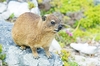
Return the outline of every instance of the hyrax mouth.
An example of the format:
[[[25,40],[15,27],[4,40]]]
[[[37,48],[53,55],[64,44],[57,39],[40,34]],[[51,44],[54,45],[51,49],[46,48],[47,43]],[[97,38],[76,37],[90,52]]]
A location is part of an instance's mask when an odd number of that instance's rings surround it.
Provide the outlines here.
[[[62,29],[62,25],[60,25],[59,24],[58,29],[53,30],[56,32],[58,32]]]
[[[59,32],[59,30],[57,29],[55,29],[54,32]]]
[[[55,29],[54,32],[58,32],[62,29],[58,30],[60,29]]]

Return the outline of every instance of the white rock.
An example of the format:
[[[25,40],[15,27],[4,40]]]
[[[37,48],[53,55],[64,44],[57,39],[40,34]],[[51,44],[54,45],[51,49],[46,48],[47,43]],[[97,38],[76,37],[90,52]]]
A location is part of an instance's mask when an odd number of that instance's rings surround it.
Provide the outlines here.
[[[27,3],[21,3],[21,4],[18,9],[18,11],[16,15],[17,15],[17,17],[22,14],[26,12],[30,12],[29,8]]]
[[[95,54],[97,51],[98,50],[97,47],[93,46],[87,46],[85,47],[84,47],[79,51],[86,54]]]
[[[34,7],[36,8],[32,8],[31,11],[31,12],[36,14],[39,15],[40,15],[40,11],[39,11],[38,7]]]
[[[33,8],[32,7],[31,12],[36,14],[39,15],[40,15],[40,9],[39,11],[37,0],[32,0],[33,4],[34,2],[35,8]]]
[[[55,40],[57,39],[53,39],[53,40],[49,49],[49,51],[54,52],[58,52],[59,55],[61,52],[61,47],[57,41]]]
[[[14,13],[15,17],[17,15],[15,15],[18,11],[18,9],[21,4],[18,2],[14,1],[10,1],[8,4],[8,9],[10,12],[10,14]]]
[[[74,49],[86,54],[95,54],[98,50],[98,48],[94,46],[90,46],[86,43],[84,44],[78,43],[80,44],[72,43],[69,45]]]
[[[38,6],[37,0],[32,0],[33,4],[34,2],[35,7],[39,7]]]
[[[10,12],[10,14],[14,13],[15,17],[17,17],[26,12],[30,12],[40,15],[40,10],[39,12],[37,1],[35,0],[31,1],[34,3],[35,7],[36,8],[31,8],[33,9],[29,10],[28,3],[25,2],[21,3],[14,1],[10,1],[8,5],[8,9]]]
[[[71,43],[70,46],[74,49],[80,51],[83,47],[87,46],[87,44],[83,44],[77,43],[79,44],[73,43]]]
[[[8,49],[8,54],[10,55],[8,57],[9,60],[6,60],[7,63],[8,63],[9,66],[15,66],[15,64],[18,64],[19,62],[17,61],[19,59],[17,58],[16,54],[18,54],[14,50],[18,50],[18,52],[21,51],[17,47],[11,46],[11,47],[9,47],[9,49]],[[11,50],[12,48],[13,50]],[[10,60],[10,61],[9,61]]]
[[[1,14],[0,15],[0,19],[4,20],[9,18],[10,14],[10,13],[9,9],[8,11],[6,11]]]
[[[86,57],[78,55],[74,55],[75,60],[73,60],[79,64],[79,66],[96,66],[99,62],[98,57],[94,57],[96,58],[92,57],[94,58]],[[93,65],[89,65],[92,63],[93,63]],[[98,64],[98,66],[99,66],[99,65]]]
[[[27,65],[32,66],[37,66],[38,62],[39,61],[32,58],[33,56],[33,54],[29,53],[30,54],[25,54],[23,57],[25,61],[23,62]],[[33,61],[28,61],[31,60]]]
[[[24,2],[25,3],[21,3],[14,1],[10,1],[8,5],[8,9],[10,12],[10,14],[14,13],[15,17],[17,17],[23,13],[27,12],[31,12],[30,11],[28,7],[28,4]]]
[[[1,3],[0,4],[0,13],[4,12],[6,10],[7,6],[5,4]]]
[[[2,60],[0,60],[0,66],[2,66]]]

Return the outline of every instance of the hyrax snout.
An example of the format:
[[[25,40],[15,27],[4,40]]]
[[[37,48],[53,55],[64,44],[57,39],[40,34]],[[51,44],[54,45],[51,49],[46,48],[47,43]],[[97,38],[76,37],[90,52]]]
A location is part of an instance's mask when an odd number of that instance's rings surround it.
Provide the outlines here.
[[[49,50],[50,45],[55,35],[58,31],[62,29],[62,25],[60,20],[55,16],[51,14],[48,15],[43,18],[42,18],[39,16],[33,13],[27,12],[23,14],[18,17],[12,29],[12,37],[14,41],[17,45],[21,46],[22,49],[25,49],[26,46],[29,46],[31,48],[34,58],[38,58],[39,57],[37,52],[37,48],[41,47],[44,48],[45,51],[48,58],[52,57],[51,56]]]

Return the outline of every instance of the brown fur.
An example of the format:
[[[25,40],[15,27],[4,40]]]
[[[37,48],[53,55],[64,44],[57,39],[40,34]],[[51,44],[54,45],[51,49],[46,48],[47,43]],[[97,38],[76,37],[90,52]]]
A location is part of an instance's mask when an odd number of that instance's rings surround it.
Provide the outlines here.
[[[25,49],[25,46],[29,46],[30,47],[35,58],[38,58],[37,48],[39,47],[43,47],[46,52],[46,54],[48,58],[51,57],[51,56],[48,50],[49,50],[49,47],[54,37],[54,35],[57,33],[53,30],[58,29],[58,27],[60,24],[60,22],[58,18],[53,15],[49,15],[47,16],[45,21],[43,21],[41,17],[35,14],[28,12],[25,13],[20,16],[19,16],[14,25],[12,29],[12,36],[14,41],[17,45],[21,46],[21,48]],[[55,24],[56,22],[55,26],[51,25],[51,20],[55,20]]]

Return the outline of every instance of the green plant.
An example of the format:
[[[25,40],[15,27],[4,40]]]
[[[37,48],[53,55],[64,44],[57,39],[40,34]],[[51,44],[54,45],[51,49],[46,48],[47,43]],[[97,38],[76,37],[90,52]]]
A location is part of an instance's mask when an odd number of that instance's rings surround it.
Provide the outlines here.
[[[84,38],[85,37],[89,37],[87,39],[91,38],[91,41],[94,36],[96,36],[95,39],[96,41],[100,40],[100,36],[99,32],[100,34],[99,28],[100,30],[100,18],[99,20],[100,16],[100,15],[97,14],[100,14],[100,7],[99,9],[100,5],[98,5],[93,7],[92,7],[88,9],[84,12],[85,18],[80,19],[82,20],[76,21],[77,22],[73,25],[75,26],[76,24],[76,27],[74,31],[73,30],[73,35],[75,38],[78,37]],[[92,38],[91,37],[92,35]]]
[[[69,66],[80,66],[75,62],[68,62],[69,64]]]
[[[5,58],[6,58],[6,54],[2,53],[2,45],[0,43],[0,60],[2,60],[2,66],[8,66],[6,62],[4,62]]]
[[[71,33],[67,34],[67,31],[61,31],[57,34],[59,35],[56,37],[59,42],[61,45],[61,46],[64,46],[71,43],[71,42],[75,42],[75,38],[73,37]],[[64,44],[65,45],[63,45],[63,44]]]
[[[55,8],[54,10],[54,7],[53,7],[48,11],[41,10],[41,14],[42,16],[46,14],[50,14],[54,12]]]
[[[9,19],[13,19],[15,15],[14,14],[13,12],[9,17]]]
[[[28,2],[29,9],[31,9],[35,7],[34,3],[29,1]]]
[[[92,28],[85,30],[79,29],[78,27],[78,29],[74,31],[73,35],[75,39],[78,37],[82,38],[80,39],[85,39],[85,41],[89,39],[92,40],[94,37],[94,40],[99,41],[100,39],[100,30],[99,32],[100,27],[98,26],[99,27]]]
[[[78,29],[73,33],[75,38],[77,37],[81,37],[86,36],[86,31],[80,30],[82,29]]]
[[[14,22],[15,20],[15,16],[13,12],[12,14],[10,14],[9,18],[7,20],[11,22]]]
[[[64,66],[69,66],[68,62],[68,58],[70,55],[70,53],[69,52],[65,50],[61,50],[61,58],[64,63]]]
[[[0,59],[3,60],[6,58],[6,54],[0,54]]]
[[[82,10],[82,11],[86,11],[94,6],[93,4],[93,0],[78,0],[80,1],[72,0],[51,0],[50,4],[51,2],[51,6],[50,10],[46,11],[41,10],[42,14],[42,15],[55,12],[56,10],[56,12],[60,12],[64,14],[66,14],[68,12],[76,12]],[[41,1],[42,0],[40,0],[40,1]]]
[[[100,15],[97,14],[100,14],[100,5],[96,5],[98,6],[95,6],[91,8],[89,8],[86,12],[85,10],[84,16],[85,14],[85,18],[83,18],[78,22],[80,22],[80,26],[86,29],[93,28],[97,26],[98,25],[100,25],[100,18],[99,20],[100,16]]]
[[[89,8],[92,6],[93,6],[93,0],[78,0],[80,1],[72,0],[59,0],[61,1],[56,0],[52,0],[51,3],[54,8],[55,6],[55,11],[60,11],[61,13],[65,13],[71,11],[77,11],[83,9],[87,10]]]
[[[70,62],[68,59],[69,55],[70,57],[70,52],[68,52],[68,51],[63,49],[62,51],[61,49],[61,58],[64,63],[64,66],[77,66],[79,65],[75,62]]]
[[[0,45],[0,54],[2,51],[2,45]]]
[[[36,0],[39,2],[37,3],[42,3],[44,1],[42,0]]]
[[[67,61],[69,56],[70,56],[70,53],[66,50],[61,50],[61,58],[63,61]]]
[[[99,26],[95,26],[97,27],[89,29],[88,30],[90,37],[92,33],[92,39],[94,37],[95,40],[98,41],[100,40],[100,29],[99,31],[100,27]]]
[[[5,2],[7,0],[0,0],[0,2]]]

